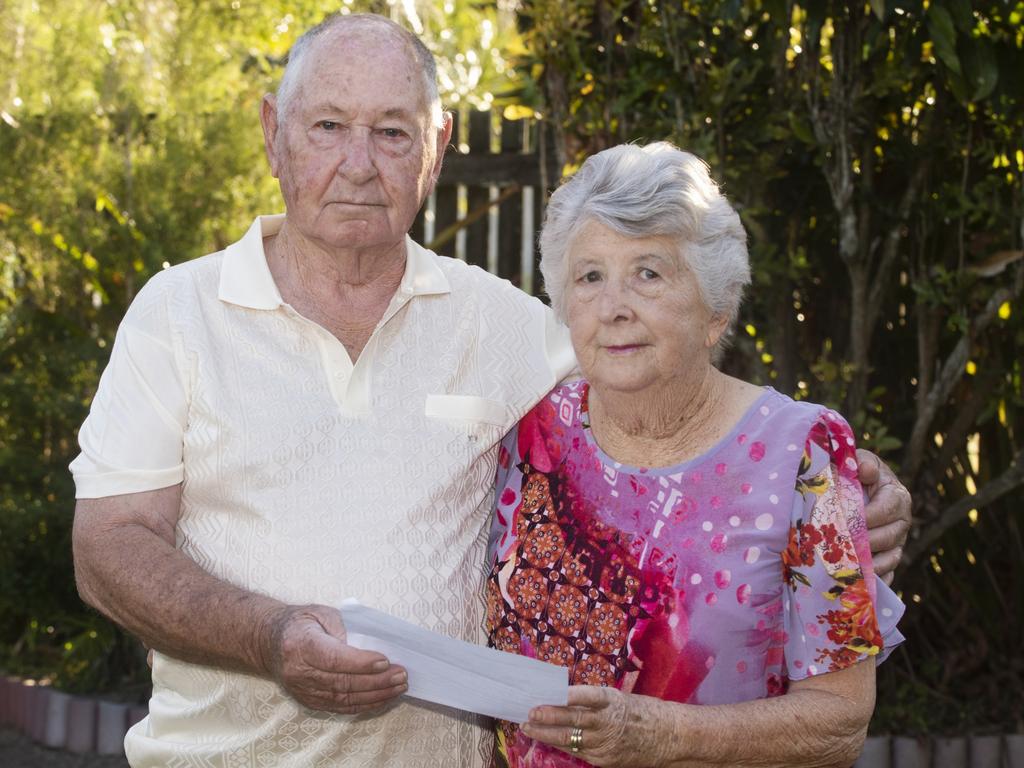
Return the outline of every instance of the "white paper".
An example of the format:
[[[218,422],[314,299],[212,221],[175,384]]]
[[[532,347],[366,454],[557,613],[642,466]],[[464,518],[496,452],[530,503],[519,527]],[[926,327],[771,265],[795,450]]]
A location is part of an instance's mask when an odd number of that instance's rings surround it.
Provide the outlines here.
[[[427,630],[349,599],[342,603],[341,610],[349,644],[360,649],[378,651],[408,671],[408,696],[472,712],[519,723],[527,721],[529,709],[539,705],[566,705],[568,694],[568,670],[564,667],[458,640]]]

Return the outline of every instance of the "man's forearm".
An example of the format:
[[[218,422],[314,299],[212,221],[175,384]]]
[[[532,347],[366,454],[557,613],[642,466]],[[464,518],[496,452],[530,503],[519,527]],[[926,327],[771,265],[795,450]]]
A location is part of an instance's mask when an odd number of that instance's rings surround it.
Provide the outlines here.
[[[287,607],[276,600],[241,589],[211,576],[161,535],[145,525],[93,514],[87,502],[76,514],[74,541],[76,577],[80,594],[85,601],[160,652],[190,662],[234,669],[261,676],[270,673],[269,651],[275,624]]]

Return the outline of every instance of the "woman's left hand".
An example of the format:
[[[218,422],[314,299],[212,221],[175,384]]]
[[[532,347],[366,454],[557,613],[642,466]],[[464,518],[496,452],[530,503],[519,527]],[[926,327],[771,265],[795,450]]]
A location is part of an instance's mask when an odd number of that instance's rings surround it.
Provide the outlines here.
[[[659,766],[666,762],[665,748],[675,740],[668,709],[681,706],[647,696],[627,694],[612,688],[588,686],[570,686],[567,707],[543,706],[531,710],[529,721],[522,726],[522,732],[529,737],[555,747],[598,766]],[[581,729],[579,749],[575,752],[570,748],[573,728]]]

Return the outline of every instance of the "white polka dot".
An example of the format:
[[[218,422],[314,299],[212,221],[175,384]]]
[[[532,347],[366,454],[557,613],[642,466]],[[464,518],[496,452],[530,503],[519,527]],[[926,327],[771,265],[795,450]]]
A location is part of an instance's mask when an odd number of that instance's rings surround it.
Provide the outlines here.
[[[775,472],[771,472],[768,477],[770,481],[771,480],[777,479],[779,473]]]
[[[763,513],[756,518],[755,523],[756,528],[763,531],[771,528],[774,521],[773,515],[769,513]]]
[[[855,440],[851,437],[847,437],[846,440],[847,445],[851,447],[855,445]]]
[[[794,444],[791,444],[787,445],[786,450],[791,452],[794,451],[798,450],[797,446]]]
[[[817,667],[814,665],[809,665],[808,667],[808,671],[813,675],[817,674]]]
[[[704,521],[702,524],[702,528],[705,532],[709,532],[713,530],[713,524],[709,521]]]
[[[745,551],[744,558],[745,562],[749,564],[755,563],[759,559],[760,553],[760,549],[755,546],[749,548]]]
[[[881,612],[883,616],[888,617],[886,618],[890,617],[894,614],[893,613],[892,609],[888,608],[883,608]]]
[[[776,505],[778,504],[779,500],[778,496],[774,494],[769,495],[769,500],[771,504]]]
[[[738,527],[740,525],[741,521],[739,517],[734,515],[729,518],[729,522],[730,526],[734,527]]]
[[[847,467],[852,470],[857,470],[858,466],[855,460],[851,457],[847,457],[846,462]]]
[[[676,613],[672,613],[668,619],[668,623],[671,628],[675,628],[679,622],[679,618]]]
[[[695,573],[690,576],[690,581],[692,585],[697,585],[702,582],[702,578],[700,574]]]
[[[761,414],[765,416],[769,415],[770,411],[768,407],[766,406],[761,406],[760,411]]]

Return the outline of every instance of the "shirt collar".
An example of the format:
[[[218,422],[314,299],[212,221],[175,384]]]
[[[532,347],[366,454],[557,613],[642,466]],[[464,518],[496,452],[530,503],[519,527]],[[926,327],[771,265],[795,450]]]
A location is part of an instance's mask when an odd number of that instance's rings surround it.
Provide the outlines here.
[[[272,310],[284,304],[267,264],[263,243],[264,238],[276,234],[284,223],[285,215],[258,216],[244,236],[225,250],[217,296],[222,301],[257,310]],[[408,296],[450,293],[450,286],[435,254],[419,245],[406,236],[407,263],[399,291]]]

